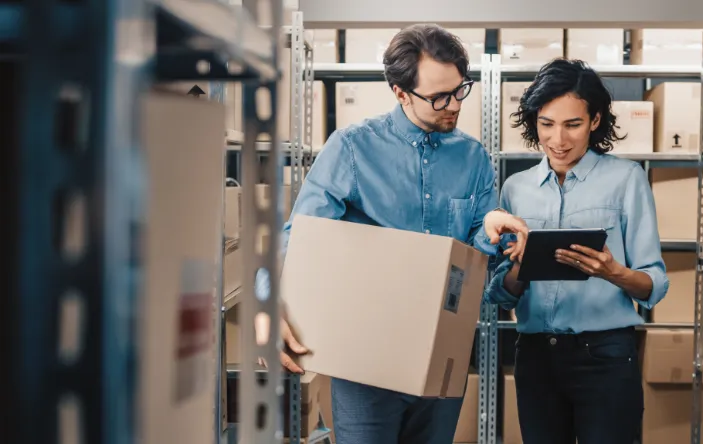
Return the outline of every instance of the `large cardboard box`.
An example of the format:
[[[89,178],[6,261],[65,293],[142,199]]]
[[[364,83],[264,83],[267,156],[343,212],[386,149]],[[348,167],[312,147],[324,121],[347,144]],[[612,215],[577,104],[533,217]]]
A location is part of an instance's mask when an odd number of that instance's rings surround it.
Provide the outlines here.
[[[503,419],[503,444],[523,444],[519,422],[517,402],[517,396],[514,373],[514,369],[510,367],[504,369],[504,396]]]
[[[217,260],[222,244],[224,161],[222,141],[224,130],[224,109],[221,105],[171,94],[148,93],[142,101],[142,136],[149,176],[146,200],[149,204],[147,221],[143,235],[144,295],[139,312],[139,379],[141,388],[139,400],[140,442],[163,442],[187,444],[213,440],[213,395],[215,387],[215,359],[214,322],[220,314],[214,304],[217,270]]]
[[[387,82],[338,82],[336,85],[336,127],[340,129],[348,127],[349,125],[361,123],[365,119],[373,117],[390,112],[398,104],[396,97]]]
[[[698,191],[698,170],[691,168],[652,168],[650,172],[653,196],[655,200],[658,226],[660,238],[667,240],[693,240],[697,239],[698,215],[697,211]]]
[[[693,330],[664,329],[658,330],[652,330],[647,331],[641,347],[643,351],[641,355],[643,381],[653,384],[672,384],[691,383],[693,370],[692,356],[693,352]]]
[[[460,444],[469,443],[474,443],[478,442],[478,414],[479,392],[479,375],[472,371],[468,376],[465,394],[461,409],[457,426],[454,437],[454,443]]]
[[[624,29],[568,29],[566,40],[566,58],[581,60],[591,65],[623,65],[624,41]]]
[[[690,439],[693,361],[693,330],[648,330],[643,341],[641,355],[645,408],[643,421],[642,444],[663,444],[685,442]]]
[[[703,65],[703,29],[640,29],[631,31],[631,51],[630,60],[631,64],[640,65],[699,66]]]
[[[300,339],[313,352],[301,360],[305,370],[416,396],[437,397],[461,397],[464,392],[486,274],[487,258],[475,250],[451,238],[327,219],[298,215],[294,220],[284,267],[281,287],[292,327]]]
[[[317,29],[312,30],[313,38],[313,59],[315,63],[339,63],[339,56],[338,33],[336,29]]]
[[[701,124],[701,82],[696,83],[682,82],[663,82],[645,93],[645,99],[654,103],[655,123],[654,129],[655,139],[655,152],[686,153],[698,153],[700,144]]]
[[[471,67],[480,67],[482,56],[485,52],[485,44],[486,30],[482,28],[448,28],[447,30],[459,38],[467,52],[469,59],[469,63]]]
[[[696,254],[692,252],[666,252],[662,254],[666,267],[667,275],[670,283],[668,292],[664,299],[657,304],[651,312],[652,322],[663,323],[692,323],[694,319],[695,280],[696,262]]]
[[[312,147],[314,151],[318,151],[322,149],[327,139],[327,92],[323,82],[321,81],[313,81],[313,92],[312,123]]]
[[[616,130],[620,136],[627,136],[624,140],[614,143],[614,153],[652,153],[654,150],[653,146],[654,128],[654,106],[652,102],[646,101],[613,101],[611,106],[613,114],[617,117],[617,124],[620,128]]]
[[[383,57],[386,50],[392,39],[401,30],[395,28],[391,29],[346,29],[345,54],[345,63],[365,63],[376,64],[383,63]]]
[[[501,109],[501,151],[510,152],[524,152],[528,151],[521,135],[522,129],[512,127],[514,120],[511,116],[511,114],[518,111],[520,100],[526,89],[532,84],[529,82],[502,82]]]
[[[545,28],[543,29],[531,28],[523,29],[501,29],[499,32],[499,42],[501,58],[502,63],[508,65],[542,65],[556,58],[560,58],[564,56],[564,29]]]

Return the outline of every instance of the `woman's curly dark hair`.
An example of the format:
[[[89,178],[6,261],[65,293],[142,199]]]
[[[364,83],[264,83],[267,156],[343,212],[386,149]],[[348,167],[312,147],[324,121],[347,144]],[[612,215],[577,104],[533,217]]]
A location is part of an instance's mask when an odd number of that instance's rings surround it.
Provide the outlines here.
[[[515,118],[514,128],[523,127],[522,136],[528,148],[539,149],[539,139],[537,129],[537,118],[539,110],[553,100],[570,93],[575,95],[587,103],[589,116],[593,120],[600,112],[600,122],[597,128],[591,132],[589,139],[589,147],[600,154],[612,151],[614,142],[625,139],[626,136],[619,136],[615,130],[620,128],[616,125],[616,118],[611,109],[612,97],[597,73],[583,62],[579,60],[555,59],[541,68],[536,76],[534,81],[526,90],[520,100],[518,111],[511,114],[511,118]]]

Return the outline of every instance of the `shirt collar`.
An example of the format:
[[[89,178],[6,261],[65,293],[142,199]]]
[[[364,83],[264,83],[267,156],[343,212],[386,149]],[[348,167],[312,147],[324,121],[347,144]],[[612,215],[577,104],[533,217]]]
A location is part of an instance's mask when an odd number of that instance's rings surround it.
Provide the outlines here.
[[[428,133],[413,123],[406,115],[401,105],[397,104],[391,112],[391,116],[393,124],[399,132],[401,136],[414,146],[418,146],[428,135],[431,143],[435,144],[440,141],[441,136],[437,133]]]
[[[578,180],[583,182],[592,169],[593,169],[600,159],[600,155],[589,148],[586,153],[577,164],[573,167],[571,171]],[[553,171],[549,165],[548,159],[546,155],[544,155],[538,167],[538,182],[540,186],[544,184],[553,172]]]

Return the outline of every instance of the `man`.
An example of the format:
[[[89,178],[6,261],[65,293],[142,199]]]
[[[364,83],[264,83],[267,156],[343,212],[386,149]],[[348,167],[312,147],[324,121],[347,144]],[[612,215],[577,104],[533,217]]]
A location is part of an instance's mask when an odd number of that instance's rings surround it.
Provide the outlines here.
[[[495,256],[500,233],[520,233],[518,246],[511,250],[514,256],[520,255],[526,227],[523,221],[498,209],[494,183],[495,175],[488,153],[478,141],[456,129],[461,103],[471,91],[472,81],[468,75],[468,57],[460,40],[439,26],[422,24],[406,28],[394,37],[384,55],[385,76],[399,103],[392,112],[334,132],[317,158],[302,187],[289,222],[284,227],[283,244],[285,249],[293,218],[297,213],[451,237],[472,245],[486,254]],[[452,444],[462,399],[424,399],[333,378],[332,392],[335,433],[337,444]],[[298,354],[307,352],[305,348],[295,340],[287,323],[282,321],[282,335],[289,349]],[[290,371],[303,372],[288,355],[282,353],[282,363]]]

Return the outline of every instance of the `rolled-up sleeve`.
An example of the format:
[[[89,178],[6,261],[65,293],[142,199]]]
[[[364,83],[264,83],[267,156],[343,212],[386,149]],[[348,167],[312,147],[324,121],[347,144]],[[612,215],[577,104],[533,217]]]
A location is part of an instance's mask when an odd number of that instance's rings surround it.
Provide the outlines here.
[[[485,232],[483,221],[487,213],[496,209],[498,200],[495,185],[495,171],[492,165],[490,158],[486,152],[483,163],[481,166],[482,170],[480,183],[476,195],[476,211],[469,236],[468,243],[481,252],[491,257],[488,268],[492,269],[495,265],[495,261],[493,257],[497,255],[499,246],[491,244],[489,239]]]
[[[626,186],[623,209],[625,222],[624,233],[624,241],[626,265],[630,269],[646,273],[651,278],[653,286],[648,300],[635,299],[638,303],[648,309],[652,308],[665,297],[669,286],[669,282],[661,253],[661,249],[654,198],[645,172],[639,165],[635,165],[632,170]]]
[[[352,149],[343,131],[335,131],[328,139],[323,148],[316,158],[302,185],[294,204],[290,217],[284,224],[281,236],[280,248],[282,257],[286,254],[291,229],[296,215],[300,214],[331,219],[340,219],[346,212],[347,205],[353,200],[356,193],[356,169]],[[270,284],[267,274],[257,274],[255,285],[258,294],[269,294]]]
[[[507,310],[511,310],[517,305],[519,298],[513,295],[506,290],[503,284],[505,277],[513,267],[513,262],[506,256],[498,255],[493,259],[495,269],[491,279],[484,291],[484,301],[491,304],[497,304]],[[501,194],[499,203],[500,207],[511,213],[509,198],[509,185],[506,183]],[[502,235],[499,250],[507,249],[507,242],[515,240],[514,235]]]

